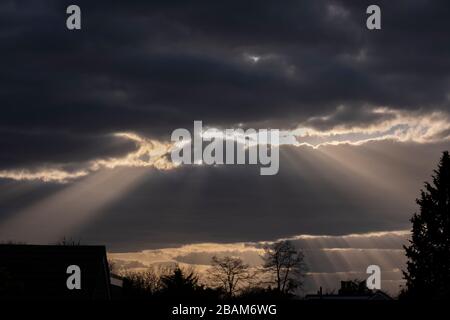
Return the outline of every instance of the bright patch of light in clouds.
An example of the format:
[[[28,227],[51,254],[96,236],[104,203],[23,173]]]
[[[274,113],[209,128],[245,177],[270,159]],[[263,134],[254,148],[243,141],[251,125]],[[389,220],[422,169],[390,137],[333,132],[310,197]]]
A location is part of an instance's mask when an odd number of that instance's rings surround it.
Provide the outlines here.
[[[62,183],[88,175],[90,173],[86,170],[82,170],[76,171],[71,172],[59,169],[55,169],[51,168],[47,169],[42,169],[33,171],[28,169],[8,170],[0,170],[0,178],[16,180],[22,180],[26,181],[31,180],[39,180],[45,182],[60,182]]]
[[[432,112],[427,114],[411,113],[380,107],[367,111],[370,116],[378,117],[380,120],[368,125],[355,125],[351,126],[335,125],[328,129],[317,129],[317,124],[333,123],[334,119],[345,108],[338,108],[336,113],[320,117],[314,117],[303,123],[293,130],[280,130],[279,145],[302,146],[317,148],[328,145],[337,145],[346,144],[358,146],[373,141],[391,140],[401,142],[410,142],[424,144],[450,140],[450,120],[448,114],[441,112]],[[121,157],[112,158],[101,158],[79,165],[77,169],[65,169],[63,164],[35,169],[25,168],[10,169],[0,171],[0,178],[19,180],[39,180],[45,182],[53,182],[64,183],[87,175],[102,169],[113,169],[117,167],[143,167],[154,168],[158,170],[171,170],[178,166],[170,160],[170,151],[183,147],[182,143],[171,143],[147,138],[132,132],[114,133],[115,137],[134,141],[137,149]],[[202,133],[203,137],[213,139],[233,140],[243,144],[248,143],[248,146],[254,146],[258,143],[250,136],[244,134],[244,129],[240,127],[231,135],[225,130],[217,128],[208,128]],[[266,139],[259,142],[266,144]]]
[[[145,138],[133,133],[116,133],[115,136],[135,141],[137,145],[137,150],[121,158],[114,158],[102,159],[95,161],[90,168],[92,170],[97,170],[103,167],[111,169],[118,167],[153,167],[160,170],[168,170],[173,168],[176,166],[167,157],[173,146],[168,143],[164,143],[154,140]]]
[[[254,54],[244,54],[245,59],[246,59],[252,62],[252,63],[256,63],[260,61],[261,58],[262,57]]]
[[[286,137],[292,135],[297,141],[297,145],[308,145],[316,148],[325,145],[334,145],[345,144],[360,145],[370,141],[391,140],[402,142],[430,143],[449,140],[450,136],[450,120],[448,114],[441,112],[434,112],[427,114],[410,114],[406,112],[399,111],[386,108],[377,108],[372,110],[372,115],[387,119],[371,125],[349,127],[340,125],[335,126],[331,129],[325,130],[314,129],[306,124],[298,128],[291,131],[285,132]],[[316,120],[320,120],[325,122],[333,120],[330,117],[326,116]]]
[[[45,182],[51,182],[64,183],[85,176],[102,169],[114,169],[120,167],[152,167],[161,170],[169,170],[177,166],[168,158],[172,145],[143,137],[133,133],[116,133],[114,136],[136,142],[136,150],[122,157],[101,159],[97,159],[84,164],[85,168],[72,170],[57,168],[52,168],[22,169],[6,170],[0,171],[0,178],[19,180],[39,180]]]

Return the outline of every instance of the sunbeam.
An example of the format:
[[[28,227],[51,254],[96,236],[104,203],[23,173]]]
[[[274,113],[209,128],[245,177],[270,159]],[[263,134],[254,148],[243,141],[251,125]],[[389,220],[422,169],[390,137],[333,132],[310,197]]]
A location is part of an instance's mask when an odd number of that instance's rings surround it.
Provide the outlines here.
[[[112,170],[102,170],[82,180],[78,181],[58,192],[18,212],[0,225],[0,236],[3,241],[12,241],[42,243],[56,242],[64,236],[69,237],[73,231],[95,217],[107,206],[117,200],[132,187],[137,185],[144,175],[145,169],[137,168],[133,169],[120,168]]]

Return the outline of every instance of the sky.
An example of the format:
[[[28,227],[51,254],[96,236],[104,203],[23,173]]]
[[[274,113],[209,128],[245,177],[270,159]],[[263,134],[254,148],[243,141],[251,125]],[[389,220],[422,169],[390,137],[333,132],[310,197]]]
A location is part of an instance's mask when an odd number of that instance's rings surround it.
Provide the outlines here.
[[[404,260],[401,251],[411,216],[417,209],[415,201],[425,180],[429,180],[443,150],[449,150],[450,126],[450,2],[442,0],[375,1],[382,11],[382,30],[366,29],[366,9],[373,1],[226,1],[21,1],[3,0],[0,5],[0,240],[33,243],[54,243],[66,237],[88,244],[105,244],[110,252],[147,265],[153,262],[139,253],[164,249],[166,261],[178,261],[172,252],[182,250],[185,256],[207,244],[215,250],[244,245],[255,248],[262,242],[285,238],[308,238],[298,245],[306,247],[312,237],[329,240],[326,248],[322,246],[309,255],[313,280],[323,275],[337,283],[341,273],[361,272],[363,264],[390,262],[386,272],[394,272],[397,283]],[[278,175],[261,176],[256,165],[174,165],[169,156],[174,147],[170,134],[177,128],[192,130],[194,120],[202,120],[204,127],[222,130],[229,128],[279,129],[283,137]],[[70,3],[81,6],[82,30],[66,30],[66,8]],[[340,249],[339,241],[357,233],[359,238]],[[360,261],[358,266],[342,262],[342,258],[328,258],[330,252],[345,256],[345,261]],[[188,261],[195,265],[205,265],[203,252]],[[373,245],[361,247],[364,239]]]

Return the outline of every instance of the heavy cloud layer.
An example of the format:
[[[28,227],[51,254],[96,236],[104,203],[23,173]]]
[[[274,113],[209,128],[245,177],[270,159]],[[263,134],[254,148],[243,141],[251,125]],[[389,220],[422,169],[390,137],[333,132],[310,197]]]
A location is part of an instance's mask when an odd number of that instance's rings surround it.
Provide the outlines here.
[[[0,166],[4,168],[14,165],[71,162],[81,159],[103,157],[103,151],[89,148],[89,144],[103,145],[104,135],[116,132],[130,131],[166,141],[174,128],[190,126],[193,120],[200,119],[213,126],[234,126],[241,123],[250,125],[291,129],[303,124],[324,130],[340,125],[348,127],[370,125],[385,118],[370,111],[381,106],[397,110],[406,110],[421,114],[437,110],[449,112],[449,96],[450,46],[448,38],[450,7],[447,1],[378,1],[382,11],[382,30],[373,32],[365,28],[367,1],[286,1],[281,5],[276,1],[228,1],[219,3],[208,1],[77,1],[82,10],[82,31],[70,32],[65,27],[65,9],[69,1],[18,1],[6,0],[0,6],[1,27],[0,42],[2,71],[0,77],[1,92],[0,149],[9,151],[1,153]],[[78,142],[87,136],[91,137],[87,147],[81,149]],[[41,155],[30,144],[39,145]]]

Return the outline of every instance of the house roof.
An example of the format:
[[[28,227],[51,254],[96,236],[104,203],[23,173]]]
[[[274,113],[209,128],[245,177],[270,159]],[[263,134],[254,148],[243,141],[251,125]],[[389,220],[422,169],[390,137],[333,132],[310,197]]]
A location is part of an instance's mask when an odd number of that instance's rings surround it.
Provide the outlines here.
[[[44,299],[48,298],[75,299],[110,299],[110,289],[109,272],[105,246],[87,246],[39,245],[0,245],[0,295],[9,298],[39,298]],[[67,268],[71,265],[76,265],[80,267],[81,273],[81,289],[68,290],[66,283],[68,277]]]

